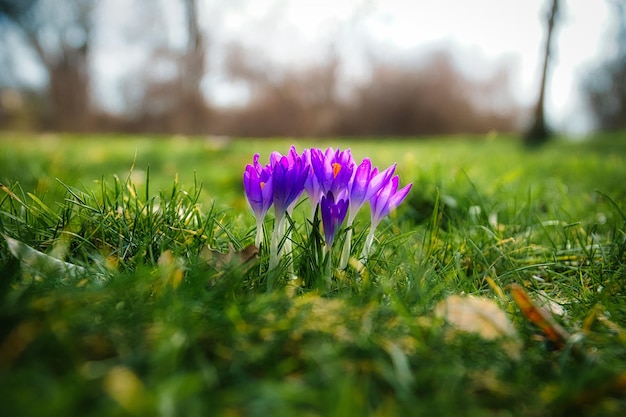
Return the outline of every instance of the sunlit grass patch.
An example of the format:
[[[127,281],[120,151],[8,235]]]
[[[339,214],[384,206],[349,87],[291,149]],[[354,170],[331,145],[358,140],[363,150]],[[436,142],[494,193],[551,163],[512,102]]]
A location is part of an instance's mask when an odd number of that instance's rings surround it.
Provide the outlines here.
[[[373,251],[367,264],[350,263],[345,271],[334,271],[332,288],[314,285],[317,263],[308,243],[317,226],[306,221],[311,209],[306,201],[297,207],[289,224],[296,254],[292,264],[301,281],[284,281],[267,293],[268,255],[254,249],[255,221],[243,196],[242,172],[254,152],[267,152],[268,147],[285,152],[291,143],[284,140],[225,142],[216,147],[200,141],[88,138],[92,143],[61,137],[43,153],[22,143],[0,157],[0,277],[0,392],[5,413],[13,415],[478,415],[621,415],[626,409],[624,394],[626,367],[625,285],[626,279],[626,163],[619,144],[551,144],[542,152],[521,152],[514,141],[453,140],[448,142],[376,141],[334,141],[327,146],[350,147],[356,159],[373,154],[379,167],[397,162],[403,181],[415,183],[407,201],[379,225]],[[45,256],[83,268],[75,275],[63,270],[44,271],[27,256],[46,261]],[[360,253],[370,216],[359,215],[354,222],[354,253]],[[445,309],[466,311],[488,324],[477,330],[452,318]],[[547,322],[513,299],[511,288],[524,290],[533,306],[548,311]],[[22,258],[13,256],[7,236],[30,248]],[[550,339],[552,322],[566,333],[565,339]],[[497,333],[503,316],[514,330]],[[301,140],[297,146],[320,146],[318,142]],[[344,234],[336,235],[339,251]],[[499,311],[483,318],[484,311]]]

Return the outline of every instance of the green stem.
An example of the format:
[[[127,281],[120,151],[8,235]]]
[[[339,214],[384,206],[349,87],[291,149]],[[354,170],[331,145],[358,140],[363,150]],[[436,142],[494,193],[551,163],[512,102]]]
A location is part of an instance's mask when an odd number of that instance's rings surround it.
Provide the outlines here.
[[[262,219],[257,221],[256,229],[255,246],[259,249],[263,240],[263,221]]]
[[[325,253],[323,271],[324,269],[324,279],[326,290],[330,291],[332,280],[332,260],[331,262],[332,255],[332,251],[329,246],[325,246]]]
[[[268,274],[268,283],[267,290],[270,291],[273,287],[276,275],[275,272],[277,266],[279,262],[279,244],[284,234],[284,222],[285,218],[284,215],[276,218],[270,244],[270,256]]]
[[[347,267],[350,256],[351,248],[352,230],[350,222],[347,226],[348,227],[346,232],[345,241],[343,247],[339,265],[339,269],[344,269]]]
[[[360,257],[362,261],[367,261],[368,258],[370,253],[374,237],[375,227],[370,227],[370,230],[367,237]]]

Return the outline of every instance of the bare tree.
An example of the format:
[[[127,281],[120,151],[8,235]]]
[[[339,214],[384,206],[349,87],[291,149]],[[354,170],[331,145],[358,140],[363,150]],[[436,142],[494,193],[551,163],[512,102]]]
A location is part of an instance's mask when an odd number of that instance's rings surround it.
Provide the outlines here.
[[[226,65],[228,74],[233,80],[245,83],[251,92],[249,102],[242,108],[233,111],[223,127],[219,127],[222,133],[250,136],[272,136],[277,135],[300,136],[310,135],[325,136],[333,133],[337,122],[338,112],[336,94],[339,59],[333,50],[329,51],[328,59],[318,64],[299,70],[287,69],[254,56],[252,52],[237,44],[231,44],[229,50]]]
[[[183,0],[185,9],[187,32],[187,48],[181,62],[180,80],[181,94],[181,120],[183,125],[181,128],[192,133],[198,133],[206,130],[208,119],[208,109],[201,90],[201,82],[206,70],[206,51],[205,38],[200,29],[198,15],[198,6],[196,0]]]
[[[202,134],[208,132],[210,111],[201,89],[202,80],[206,73],[206,37],[202,32],[198,15],[198,5],[196,0],[182,0],[175,4],[169,3],[170,8],[173,4],[181,8],[185,17],[183,28],[186,32],[186,44],[184,48],[172,45],[166,37],[158,36],[170,28],[166,10],[161,2],[161,7],[157,4],[149,9],[154,23],[140,30],[149,54],[138,73],[130,75],[130,81],[136,88],[134,100],[136,104],[135,120],[129,120],[133,131],[148,131],[164,133]],[[145,4],[150,4],[152,0],[145,0]],[[153,33],[156,27],[160,33]]]
[[[547,15],[547,35],[543,59],[543,63],[540,86],[538,97],[534,112],[534,119],[532,124],[525,134],[524,139],[525,143],[529,146],[536,146],[545,143],[549,138],[551,134],[545,119],[545,94],[551,51],[552,36],[558,12],[558,0],[552,0],[552,4],[550,10]]]
[[[503,68],[494,77],[481,82],[470,80],[454,66],[451,56],[443,51],[429,56],[420,67],[392,65],[388,63],[377,63],[374,67],[371,81],[358,86],[354,99],[343,111],[337,133],[344,135],[417,135],[472,133],[485,133],[492,130],[501,131],[511,131],[516,129],[516,114],[518,109],[511,97],[506,72]]]
[[[86,130],[90,113],[89,106],[89,74],[87,65],[88,61],[90,37],[90,14],[92,7],[92,0],[60,0],[56,1],[38,0],[0,0],[0,24],[10,25],[21,33],[23,39],[36,55],[48,76],[42,127],[58,130]]]

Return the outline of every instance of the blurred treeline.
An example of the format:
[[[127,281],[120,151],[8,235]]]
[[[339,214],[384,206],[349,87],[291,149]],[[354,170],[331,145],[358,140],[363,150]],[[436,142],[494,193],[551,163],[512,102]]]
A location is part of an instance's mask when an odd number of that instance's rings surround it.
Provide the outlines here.
[[[523,128],[529,114],[511,96],[509,72],[503,67],[478,80],[466,76],[456,67],[452,58],[443,50],[411,63],[391,62],[371,57],[371,77],[348,83],[338,75],[343,57],[331,48],[314,64],[306,66],[279,65],[265,59],[258,51],[234,42],[215,52],[211,30],[199,16],[197,0],[169,0],[182,12],[177,33],[186,39],[182,47],[167,42],[167,36],[154,36],[154,28],[167,11],[151,1],[128,1],[128,8],[135,7],[138,19],[134,25],[102,28],[97,18],[105,0],[0,0],[0,128],[79,132],[140,132],[256,136],[405,135],[515,131]],[[127,72],[121,88],[122,106],[114,111],[101,105],[95,87],[100,63],[93,58],[101,44],[105,30],[123,38],[125,50],[138,50],[146,59],[140,70]],[[625,128],[625,63],[623,54],[621,61],[597,69],[599,76],[590,77],[586,87],[599,127]],[[245,86],[248,96],[241,104],[225,106],[213,102],[202,85],[206,77],[216,70],[219,64],[227,82]],[[22,82],[25,56],[36,62],[45,82],[35,86]],[[113,56],[105,65],[123,67],[124,61]]]

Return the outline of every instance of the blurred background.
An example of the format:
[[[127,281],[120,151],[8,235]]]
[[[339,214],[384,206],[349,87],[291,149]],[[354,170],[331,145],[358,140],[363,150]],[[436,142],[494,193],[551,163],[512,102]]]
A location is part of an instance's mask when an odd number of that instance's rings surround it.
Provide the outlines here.
[[[0,0],[0,129],[13,131],[114,132],[249,136],[316,136],[421,135],[529,131],[539,125],[577,137],[596,130],[626,129],[626,0],[438,0],[71,0]]]

